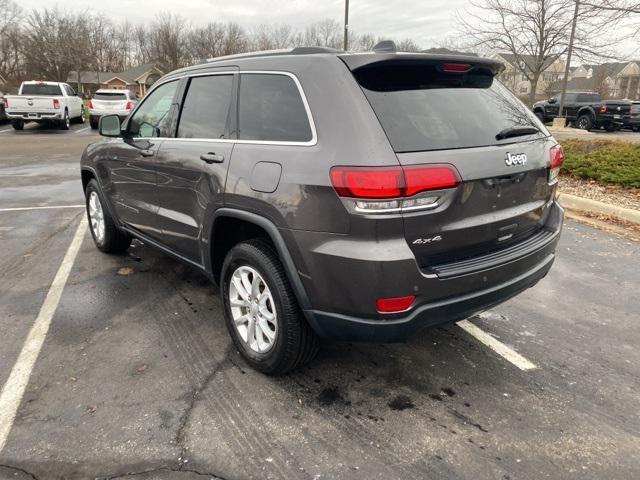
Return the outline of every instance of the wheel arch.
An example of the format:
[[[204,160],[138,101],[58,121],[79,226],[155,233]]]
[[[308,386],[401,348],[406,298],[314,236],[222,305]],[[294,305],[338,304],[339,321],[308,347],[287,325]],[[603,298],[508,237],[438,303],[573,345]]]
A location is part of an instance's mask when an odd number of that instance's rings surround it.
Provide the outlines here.
[[[306,292],[285,241],[275,224],[266,218],[251,212],[229,208],[220,208],[214,213],[210,229],[208,259],[206,266],[216,282],[220,282],[221,267],[227,252],[237,243],[254,238],[266,238],[272,244],[282,263],[299,305],[308,321],[311,306]],[[223,233],[227,227],[232,234],[228,236]]]
[[[596,115],[595,110],[591,107],[583,107],[578,110],[576,117],[577,118],[583,115],[587,114],[591,116],[594,121],[596,117]]]

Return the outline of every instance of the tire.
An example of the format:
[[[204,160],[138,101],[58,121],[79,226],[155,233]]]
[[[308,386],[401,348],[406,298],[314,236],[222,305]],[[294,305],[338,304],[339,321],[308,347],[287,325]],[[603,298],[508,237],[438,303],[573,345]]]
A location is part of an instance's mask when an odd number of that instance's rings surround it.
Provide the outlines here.
[[[92,121],[90,119],[90,125],[91,129],[95,129],[94,130],[98,129],[98,122]]]
[[[88,184],[85,193],[85,201],[89,228],[97,248],[105,253],[121,253],[127,250],[131,243],[131,236],[119,230],[105,205],[104,199],[95,179],[92,179]],[[92,203],[95,199],[98,203],[100,214],[94,210]],[[102,220],[102,226],[100,228],[100,217]]]
[[[318,338],[307,322],[303,317],[281,262],[270,244],[266,240],[257,239],[240,243],[231,249],[224,260],[221,276],[221,295],[224,306],[226,325],[236,347],[247,363],[260,372],[270,375],[280,375],[302,366],[313,359],[318,350]],[[249,295],[247,305],[241,305],[237,303],[242,297],[233,281],[235,275],[243,272],[247,275],[247,281],[256,281],[256,273],[260,281],[256,291],[260,292],[260,298],[269,297],[263,304]],[[237,327],[234,318],[249,317]],[[261,313],[266,310],[274,319],[270,321]],[[251,336],[252,317],[255,335]],[[265,334],[265,328],[268,328],[272,338]],[[232,308],[232,297],[236,300]],[[259,337],[263,343],[261,351]]]
[[[605,124],[604,127],[605,131],[609,132],[613,132],[617,130],[616,125],[612,124]]]
[[[86,121],[86,117],[84,107],[81,110],[81,115],[75,119],[76,122],[80,124],[84,124]]]
[[[592,129],[594,125],[594,124],[593,120],[591,116],[587,114],[582,114],[584,115],[581,115],[576,119],[575,124],[576,128],[582,129],[588,131]]]
[[[67,110],[65,110],[63,119],[61,120],[60,125],[60,129],[65,130],[69,130],[70,128],[71,121],[70,120],[69,115]]]
[[[544,124],[545,122],[544,114],[540,111],[536,111],[534,112],[536,116],[540,121],[540,122]]]
[[[20,119],[15,119],[17,120],[12,120],[11,123],[13,128],[18,131],[22,131],[24,128],[24,121]]]

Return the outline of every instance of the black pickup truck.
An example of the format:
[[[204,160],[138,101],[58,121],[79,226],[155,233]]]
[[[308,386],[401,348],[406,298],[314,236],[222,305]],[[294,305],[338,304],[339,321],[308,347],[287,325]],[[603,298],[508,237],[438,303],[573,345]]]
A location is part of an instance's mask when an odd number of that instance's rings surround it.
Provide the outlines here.
[[[603,128],[608,131],[614,131],[619,129],[623,126],[624,118],[630,114],[631,102],[627,100],[602,100],[597,93],[579,92],[567,92],[565,96],[564,115],[567,120],[572,123],[574,127],[587,130]],[[533,111],[541,121],[547,122],[559,115],[559,95],[550,98],[549,100],[538,102],[533,106]]]

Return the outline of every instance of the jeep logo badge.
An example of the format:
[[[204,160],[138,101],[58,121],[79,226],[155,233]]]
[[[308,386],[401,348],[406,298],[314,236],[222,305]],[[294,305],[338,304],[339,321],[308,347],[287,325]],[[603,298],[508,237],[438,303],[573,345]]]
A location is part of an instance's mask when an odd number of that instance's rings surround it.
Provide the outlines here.
[[[526,165],[527,159],[527,158],[526,154],[522,153],[516,154],[507,153],[507,158],[506,156],[505,162],[507,166]]]

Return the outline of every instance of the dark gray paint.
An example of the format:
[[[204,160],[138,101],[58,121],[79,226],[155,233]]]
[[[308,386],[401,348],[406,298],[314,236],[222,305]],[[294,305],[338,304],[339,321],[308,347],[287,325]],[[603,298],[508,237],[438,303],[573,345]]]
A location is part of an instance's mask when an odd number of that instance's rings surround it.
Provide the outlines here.
[[[514,141],[496,147],[395,154],[369,103],[342,59],[332,54],[315,54],[241,58],[230,59],[175,72],[160,81],[229,70],[291,72],[299,79],[309,104],[318,139],[313,145],[263,144],[233,140],[233,131],[227,141],[195,141],[168,139],[162,142],[153,167],[158,179],[155,207],[160,240],[165,248],[199,266],[212,275],[211,239],[226,232],[215,231],[215,219],[228,214],[262,226],[282,252],[286,250],[285,267],[308,318],[320,334],[324,332],[315,315],[325,318],[365,318],[369,321],[410,320],[416,316],[422,325],[429,314],[427,306],[448,298],[450,305],[439,320],[455,319],[470,309],[453,299],[483,290],[491,293],[471,309],[477,312],[518,292],[499,288],[518,276],[522,290],[541,278],[539,265],[552,255],[558,238],[502,266],[443,280],[427,270],[433,256],[470,251],[496,241],[506,230],[526,234],[532,229],[559,229],[562,212],[553,200],[555,187],[546,184],[546,166],[554,140],[550,137],[528,142]],[[328,172],[333,165],[383,166],[446,162],[457,167],[464,184],[444,193],[440,207],[432,211],[390,215],[351,214],[332,188]],[[375,298],[410,294],[418,295],[412,312],[381,317],[375,310]],[[113,141],[97,145],[83,156],[83,165],[99,167]],[[527,153],[527,165],[509,168],[505,163],[506,153]],[[413,239],[440,233],[444,239],[436,246],[413,246]],[[198,158],[209,151],[224,155],[223,163],[209,165]],[[352,60],[359,65],[376,59],[373,54]],[[111,202],[118,198],[117,190],[107,195]],[[123,218],[119,219],[135,230],[141,222],[132,225]],[[275,168],[264,165],[280,165],[277,182]]]

